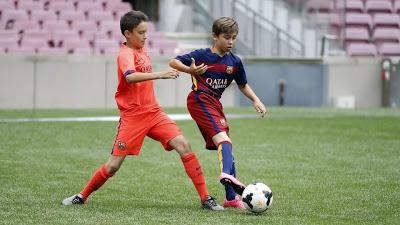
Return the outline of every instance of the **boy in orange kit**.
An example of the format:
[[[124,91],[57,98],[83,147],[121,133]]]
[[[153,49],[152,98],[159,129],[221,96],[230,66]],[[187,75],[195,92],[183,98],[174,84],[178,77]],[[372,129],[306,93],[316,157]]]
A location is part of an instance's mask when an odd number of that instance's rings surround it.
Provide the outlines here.
[[[218,156],[221,172],[219,178],[220,182],[225,186],[226,197],[223,206],[243,209],[244,207],[240,198],[246,186],[236,178],[236,172],[233,154],[232,142],[229,136],[229,126],[224,113],[222,104],[219,100],[224,91],[231,83],[234,80],[238,86],[240,91],[252,102],[255,109],[263,118],[266,113],[267,109],[247,83],[246,74],[241,59],[231,52],[239,30],[237,22],[233,19],[228,17],[222,17],[214,21],[212,29],[214,43],[211,48],[201,49],[196,50],[187,54],[178,56],[169,63],[171,67],[186,73],[191,74],[193,84],[192,89],[187,98],[187,106],[190,113],[200,130],[206,143],[206,148],[210,150],[218,150]]]
[[[111,156],[108,161],[97,170],[84,188],[80,193],[67,198],[62,201],[62,205],[83,204],[87,200],[91,193],[98,189],[111,177],[117,172],[127,155],[138,155],[140,151],[145,137],[147,136],[161,143],[166,151],[176,150],[180,156],[187,174],[192,181],[200,197],[203,208],[211,210],[223,210],[223,207],[217,204],[214,198],[208,194],[203,173],[196,156],[192,151],[190,145],[175,122],[170,119],[164,112],[156,100],[154,93],[153,80],[158,79],[176,79],[179,75],[178,71],[174,69],[162,72],[152,72],[152,68],[150,59],[144,46],[146,38],[148,17],[143,13],[139,11],[132,11],[125,14],[121,19],[120,24],[121,31],[127,40],[121,47],[117,58],[118,68],[118,86],[115,97],[120,113],[120,121]]]

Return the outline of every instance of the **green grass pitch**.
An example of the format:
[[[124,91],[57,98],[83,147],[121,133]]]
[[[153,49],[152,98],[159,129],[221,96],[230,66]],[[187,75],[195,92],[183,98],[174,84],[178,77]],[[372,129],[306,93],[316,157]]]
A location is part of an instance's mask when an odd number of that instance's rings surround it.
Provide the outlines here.
[[[338,110],[319,108],[271,108],[269,119],[252,118],[229,120],[238,176],[245,183],[259,181],[268,184],[274,192],[274,201],[270,209],[264,214],[256,215],[244,211],[229,209],[222,212],[209,212],[201,209],[198,197],[180,162],[178,154],[165,152],[159,143],[146,139],[140,157],[128,157],[119,172],[98,191],[92,195],[86,205],[65,207],[61,205],[62,199],[80,191],[94,172],[109,156],[118,122],[50,122],[0,123],[0,224],[207,224],[400,224],[400,109]],[[224,195],[223,188],[217,181],[218,167],[216,152],[204,150],[203,140],[193,121],[177,121],[197,154],[206,176],[209,191],[222,203]],[[8,118],[118,115],[115,110],[39,110],[34,112],[21,110],[2,110],[0,114],[0,119]],[[226,113],[253,113],[252,109],[225,109]],[[187,112],[184,110],[170,109],[166,112]]]

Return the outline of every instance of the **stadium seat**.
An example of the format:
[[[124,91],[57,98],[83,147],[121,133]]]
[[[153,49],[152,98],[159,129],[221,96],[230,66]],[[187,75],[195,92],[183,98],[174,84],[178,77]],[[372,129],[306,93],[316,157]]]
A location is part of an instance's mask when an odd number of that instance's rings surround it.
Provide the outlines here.
[[[15,40],[15,41],[19,39],[19,32],[16,30],[15,29],[11,30],[6,30],[0,29],[0,38],[4,38],[6,39],[11,38]]]
[[[43,29],[52,32],[52,31],[69,30],[69,26],[67,22],[62,20],[61,21],[46,20],[43,24]]]
[[[127,2],[115,1],[110,1],[110,0],[105,2],[105,10],[110,11],[114,13],[118,12],[122,12],[124,13],[128,12],[132,10],[132,6]]]
[[[14,21],[21,20],[28,20],[28,15],[26,11],[24,10],[17,10],[9,9],[7,10],[3,10],[2,12],[2,16],[1,18],[4,23],[9,21],[10,20]]]
[[[43,24],[43,21],[48,20],[54,21],[57,20],[57,15],[52,11],[38,10],[36,10],[32,12],[30,16],[30,19],[34,21],[38,21],[41,24]]]
[[[361,27],[359,28],[346,28],[345,31],[345,41],[356,41],[369,42],[370,39],[368,30],[365,28]]]
[[[375,14],[373,17],[373,25],[375,28],[378,27],[391,27],[400,28],[400,16],[396,14],[386,14],[378,13],[380,14]]]
[[[400,1],[399,0],[395,0],[394,4],[394,8],[393,9],[395,13],[399,14],[400,12]]]
[[[106,55],[117,55],[118,51],[119,51],[119,47],[118,46],[116,47],[106,47],[101,50],[100,53]]]
[[[61,11],[68,10],[68,11],[75,10],[75,7],[73,3],[72,2],[64,1],[49,1],[47,5],[45,2],[44,7],[45,11],[47,9],[52,11],[56,13],[57,15],[60,14]]]
[[[39,29],[26,29],[23,34],[23,38],[43,39],[49,41],[51,40],[51,33],[50,33],[47,31]]]
[[[79,31],[77,32],[84,33],[86,31],[97,31],[98,29],[97,23],[94,21],[87,21],[73,20],[71,25],[72,25],[71,29],[74,29]]]
[[[40,25],[38,21],[34,20],[18,20],[20,21],[15,21],[13,29],[18,31],[19,32],[23,32],[28,29],[40,29]]]
[[[89,40],[84,40],[77,38],[68,38],[63,40],[63,48],[69,53],[74,53],[74,50],[79,48],[82,49],[90,49],[90,45],[88,41]]]
[[[20,47],[16,46],[11,46],[13,47],[8,48],[7,53],[10,54],[25,54],[23,55],[30,54],[36,54],[36,51],[34,47],[18,46]]]
[[[365,4],[365,11],[368,13],[389,13],[393,12],[393,6],[391,0],[367,0]]]
[[[61,11],[59,16],[59,20],[62,20],[67,21],[72,27],[72,23],[75,21],[79,22],[85,20],[86,20],[86,18],[84,12],[80,11],[70,10],[69,11],[65,10],[66,11]]]
[[[372,19],[370,15],[368,14],[352,13],[348,13],[347,15],[346,13],[346,18],[345,25],[349,27],[365,27],[369,29],[370,31],[372,28]]]
[[[81,39],[80,38],[78,31],[74,30],[57,30],[59,31],[55,31],[52,33],[52,37],[51,39],[54,46],[63,46],[65,40],[73,39],[73,40],[77,39]]]
[[[88,20],[94,21],[98,23],[99,25],[103,20],[105,21],[109,21],[114,20],[114,17],[111,12],[107,11],[90,11],[88,14]]]
[[[383,43],[379,49],[379,51],[380,55],[385,56],[400,56],[400,44],[396,43]]]
[[[95,39],[94,44],[94,53],[97,54],[101,54],[112,53],[114,48],[115,51],[118,51],[119,47],[119,43],[118,42],[114,40],[104,39]]]
[[[15,10],[15,7],[14,2],[10,1],[0,1],[0,18],[2,18],[3,11],[10,11]]]
[[[21,42],[21,47],[29,48],[33,48],[35,52],[38,52],[38,49],[41,48],[45,48],[49,47],[48,44],[47,40],[43,39],[37,39],[27,38],[23,38]]]
[[[106,32],[95,32],[94,35],[94,39],[100,39],[104,40],[113,38],[112,37],[111,34],[110,34]]]
[[[100,26],[100,31],[102,32],[106,32],[113,36],[116,33],[120,34],[121,33],[120,28],[119,22],[112,20],[110,21],[101,21]]]
[[[340,11],[352,12],[357,13],[363,13],[364,11],[364,3],[360,0],[339,0],[341,1],[337,1],[336,8]]]
[[[400,43],[400,29],[396,28],[378,28],[374,30],[372,37],[372,39],[377,47],[381,46],[384,43]]]
[[[118,11],[113,13],[114,19],[114,20],[119,22],[123,15],[127,13],[126,11]]]
[[[347,52],[349,56],[372,56],[374,57],[378,55],[377,52],[377,50],[374,44],[368,43],[351,43],[353,44],[349,44],[347,48]]]
[[[31,11],[42,10],[43,10],[43,3],[38,1],[19,1],[17,5],[17,9],[21,10],[25,10],[30,14],[33,12]]]
[[[1,36],[0,39],[0,46],[2,49],[3,47],[6,52],[7,52],[9,48],[16,48],[18,47],[18,43],[17,43],[16,39],[7,37],[8,38]]]
[[[77,4],[77,11],[81,11],[85,13],[86,14],[90,13],[88,12],[93,12],[98,11],[96,12],[101,12],[103,11],[103,7],[101,2],[93,1],[78,1]]]

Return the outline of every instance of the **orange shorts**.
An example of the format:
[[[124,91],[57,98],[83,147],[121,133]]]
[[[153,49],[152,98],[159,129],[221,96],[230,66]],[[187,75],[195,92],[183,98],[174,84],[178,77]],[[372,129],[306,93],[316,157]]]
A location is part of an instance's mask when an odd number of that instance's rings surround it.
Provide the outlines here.
[[[118,130],[113,147],[111,154],[115,156],[138,155],[140,151],[145,137],[147,136],[155,140],[160,142],[163,146],[165,150],[169,151],[173,149],[169,144],[169,141],[178,136],[182,134],[180,129],[175,122],[171,119],[162,111],[158,111],[155,113],[146,113],[142,115],[129,117],[125,116],[120,118]]]

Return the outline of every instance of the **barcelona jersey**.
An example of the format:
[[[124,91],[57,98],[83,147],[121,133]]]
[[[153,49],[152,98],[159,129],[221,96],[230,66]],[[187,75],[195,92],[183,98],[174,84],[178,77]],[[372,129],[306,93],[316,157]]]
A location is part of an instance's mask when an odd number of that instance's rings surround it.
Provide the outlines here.
[[[209,67],[205,73],[200,75],[192,75],[192,90],[198,92],[204,92],[209,94],[215,97],[220,98],[225,89],[230,85],[233,80],[239,85],[243,85],[247,84],[247,80],[246,75],[241,59],[237,56],[230,52],[221,57],[217,54],[213,53],[210,48],[196,50],[187,54],[181,55],[175,58],[180,61],[188,67],[192,62],[191,58],[195,58],[196,65],[199,65],[203,63]]]
[[[118,85],[115,97],[118,107],[122,115],[134,115],[160,108],[156,100],[154,92],[153,82],[152,80],[135,83],[128,83],[125,78],[128,75],[137,72],[150,73],[152,72],[152,68],[150,59],[145,48],[134,50],[128,47],[124,44],[122,44],[117,58],[118,70]]]

